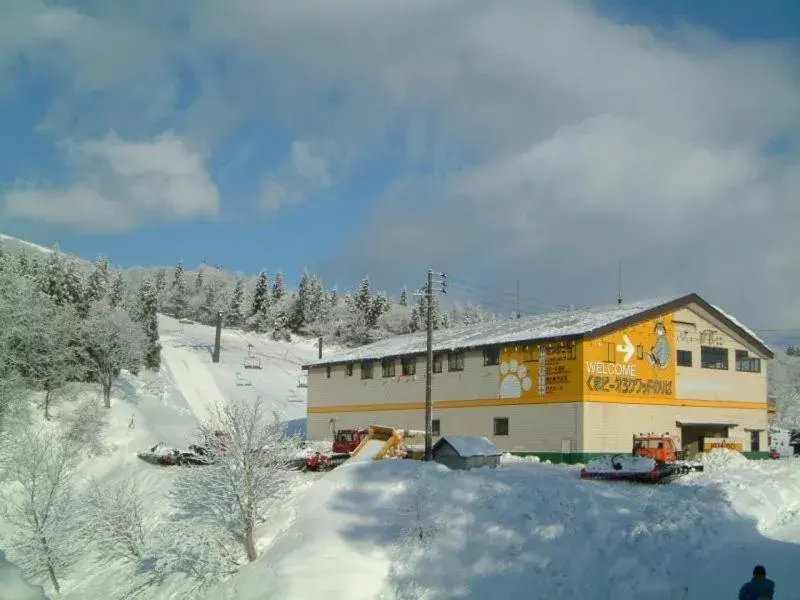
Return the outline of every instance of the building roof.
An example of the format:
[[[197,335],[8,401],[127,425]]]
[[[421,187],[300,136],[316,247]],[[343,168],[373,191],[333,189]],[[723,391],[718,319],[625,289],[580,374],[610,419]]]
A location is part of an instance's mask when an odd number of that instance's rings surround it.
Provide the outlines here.
[[[449,444],[461,457],[484,456],[499,456],[501,453],[489,439],[485,437],[473,436],[443,436],[434,446],[434,450],[445,443]]]
[[[595,337],[639,321],[695,303],[724,322],[771,359],[773,354],[769,347],[751,331],[734,319],[695,294],[647,300],[637,302],[564,310],[514,319],[499,320],[470,325],[437,330],[434,334],[433,349],[435,353],[503,344],[562,339]],[[426,332],[389,337],[367,345],[361,346],[308,363],[303,368],[333,364],[424,354],[426,350]]]

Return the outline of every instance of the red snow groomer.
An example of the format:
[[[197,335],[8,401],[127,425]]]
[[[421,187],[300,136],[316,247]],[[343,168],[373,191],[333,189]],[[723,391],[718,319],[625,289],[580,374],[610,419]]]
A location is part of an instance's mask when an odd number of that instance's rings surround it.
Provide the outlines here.
[[[319,471],[330,470],[340,465],[350,458],[352,452],[358,448],[364,438],[368,436],[369,431],[366,427],[362,429],[341,429],[336,431],[332,447],[331,452],[326,454],[321,453],[317,453],[305,459],[305,468],[312,471]]]
[[[655,483],[664,483],[686,473],[703,471],[703,464],[686,462],[684,452],[678,451],[674,441],[669,433],[661,434],[647,433],[632,436],[632,454],[618,454],[602,457],[591,461],[581,470],[580,475],[582,479],[599,479],[637,481]]]

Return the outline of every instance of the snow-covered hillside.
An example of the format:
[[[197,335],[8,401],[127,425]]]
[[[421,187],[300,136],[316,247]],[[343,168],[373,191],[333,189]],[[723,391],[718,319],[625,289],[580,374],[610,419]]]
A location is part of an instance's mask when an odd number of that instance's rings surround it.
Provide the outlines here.
[[[800,429],[800,356],[791,356],[782,351],[776,351],[774,360],[770,361],[768,369],[768,378],[769,394],[775,401],[777,413],[776,424],[789,429]]]
[[[112,392],[112,407],[108,412],[103,434],[105,452],[83,459],[77,478],[85,482],[91,477],[102,486],[135,479],[144,501],[147,526],[153,530],[168,512],[167,496],[178,469],[153,466],[138,459],[136,453],[161,441],[171,445],[184,447],[192,441],[198,419],[206,418],[209,404],[238,396],[259,396],[296,430],[304,430],[306,389],[298,386],[301,376],[300,364],[317,356],[315,341],[301,339],[295,343],[275,342],[265,335],[241,334],[229,329],[223,332],[220,363],[212,363],[214,329],[203,325],[183,324],[162,315],[160,319],[160,334],[163,351],[162,368],[156,373],[145,371],[137,377],[123,371]],[[98,560],[97,554],[87,553],[73,566],[63,580],[61,598],[68,600],[93,598],[120,599],[131,590],[130,565]],[[73,392],[77,397],[59,404],[65,412],[77,399],[94,400],[99,407],[98,385],[79,385]],[[5,590],[25,588],[14,568],[0,562],[0,583]],[[179,577],[161,589],[145,592],[143,598],[162,598],[182,587]],[[297,473],[297,491],[315,479],[314,475]],[[8,538],[12,532],[8,526],[0,526],[0,549],[6,548]],[[261,369],[244,369],[243,362],[249,354],[260,364]],[[8,560],[16,563],[14,553],[9,550]],[[0,591],[0,599],[10,598]]]

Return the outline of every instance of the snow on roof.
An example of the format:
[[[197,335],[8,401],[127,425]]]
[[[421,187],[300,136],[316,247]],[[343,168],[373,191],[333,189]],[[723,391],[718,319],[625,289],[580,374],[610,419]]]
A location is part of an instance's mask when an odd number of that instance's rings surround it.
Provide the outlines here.
[[[713,308],[734,324],[743,330],[749,335],[760,343],[765,347],[771,351],[773,351],[768,344],[764,340],[734,317],[724,311],[719,307],[715,305],[711,305]]]
[[[443,442],[449,443],[461,457],[482,456],[499,456],[501,453],[489,439],[485,437],[471,436],[444,436],[437,443],[437,445]]]
[[[559,311],[520,318],[487,322],[478,324],[438,330],[434,332],[433,345],[434,352],[448,351],[473,347],[529,341],[587,334],[598,329],[648,310],[664,305],[684,297],[677,297],[654,299],[637,302]],[[365,360],[377,360],[385,357],[422,354],[426,349],[426,332],[391,337],[317,360],[306,365],[311,366]]]

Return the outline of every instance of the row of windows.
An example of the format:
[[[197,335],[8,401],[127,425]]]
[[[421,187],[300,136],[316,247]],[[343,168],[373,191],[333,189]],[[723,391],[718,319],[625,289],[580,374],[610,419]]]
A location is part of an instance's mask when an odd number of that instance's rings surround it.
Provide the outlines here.
[[[464,351],[455,351],[457,352],[438,353],[433,356],[432,373],[442,373],[445,355],[447,359],[447,372],[458,372],[464,370]],[[500,362],[500,347],[495,347],[483,348],[483,366],[497,366]],[[416,374],[417,357],[408,357],[401,359],[401,376],[412,376]],[[391,378],[396,376],[396,359],[390,358],[380,360],[383,378]],[[360,362],[361,379],[374,379],[373,368],[374,360],[365,360]],[[539,360],[539,347],[532,347],[523,349],[523,362],[535,362]],[[354,363],[345,363],[345,376],[349,377],[354,375]],[[576,358],[575,347],[573,346],[567,350],[567,358],[572,359]],[[327,368],[327,377],[331,378],[332,370],[330,364]]]
[[[701,346],[701,368],[723,370],[729,370],[729,350],[723,347]],[[761,359],[757,357],[750,357],[746,350],[735,350],[735,370],[741,372],[761,373]],[[448,372],[464,371],[464,352],[451,352],[446,354]],[[496,366],[500,362],[500,348],[485,348],[483,352],[483,366]],[[417,357],[400,358],[401,376],[412,376],[416,374]],[[381,360],[381,371],[384,378],[396,377],[396,359],[390,358]],[[683,367],[693,367],[692,350],[677,350],[676,365]],[[372,379],[374,361],[368,360],[360,362],[361,379]],[[444,353],[434,354],[432,369],[433,373],[443,373]],[[606,362],[615,362],[616,346],[612,343],[606,343]],[[538,347],[523,351],[531,358],[525,362],[539,361]],[[353,363],[346,363],[345,368],[345,377],[353,376],[354,368]],[[641,345],[636,347],[637,358],[643,358],[643,349]],[[332,368],[329,364],[327,368],[327,378],[331,377]],[[568,352],[568,358],[574,358],[574,347],[571,356]]]
[[[509,436],[509,418],[505,417],[495,417],[493,420],[493,436]],[[440,419],[432,419],[432,435],[437,437],[441,435],[441,423]]]
[[[707,346],[701,346],[701,357],[700,364],[701,368],[720,370],[729,370],[729,349],[721,347]],[[757,357],[750,357],[747,351],[743,350],[735,350],[735,367],[736,371],[742,372],[761,373],[761,359]],[[688,350],[677,350],[677,366],[689,367],[693,367],[693,360],[692,351]]]

